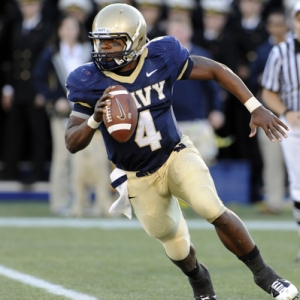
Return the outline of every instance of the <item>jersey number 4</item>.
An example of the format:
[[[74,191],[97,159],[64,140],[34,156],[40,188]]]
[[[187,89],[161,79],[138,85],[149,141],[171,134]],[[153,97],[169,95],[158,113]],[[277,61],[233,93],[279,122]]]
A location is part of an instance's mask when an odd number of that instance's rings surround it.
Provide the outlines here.
[[[159,131],[156,131],[155,125],[153,121],[153,119],[149,110],[146,110],[139,113],[139,119],[136,132],[135,141],[140,148],[147,146],[150,146],[152,151],[154,151],[160,148],[161,148],[160,140],[162,139]]]

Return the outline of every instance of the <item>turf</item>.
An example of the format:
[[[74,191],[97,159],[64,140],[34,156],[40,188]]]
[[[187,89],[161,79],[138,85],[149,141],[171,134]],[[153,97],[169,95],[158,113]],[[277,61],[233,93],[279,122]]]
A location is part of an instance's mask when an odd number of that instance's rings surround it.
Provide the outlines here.
[[[73,290],[88,294],[104,300],[133,299],[143,300],[158,299],[190,299],[191,292],[186,280],[179,270],[168,261],[159,243],[151,239],[141,230],[68,229],[64,228],[49,229],[33,228],[19,229],[13,228],[5,229],[1,228],[0,233],[1,239],[0,264]],[[217,238],[213,230],[192,230],[191,235],[198,252],[198,257],[210,267],[217,294],[223,299],[245,299],[249,300],[262,299],[271,299],[258,288],[257,289],[252,281],[250,272],[231,254],[226,251]],[[293,260],[296,244],[296,234],[292,232],[274,232],[254,231],[252,234],[260,247],[267,263],[271,263],[283,275],[300,285],[299,267]],[[1,289],[2,299],[16,300],[37,299],[61,299],[61,297],[51,295],[38,289],[33,288],[5,279],[5,288]]]
[[[28,228],[0,227],[0,265],[34,276],[69,289],[96,297],[100,300],[192,300],[191,290],[185,277],[167,258],[159,242],[147,236],[143,229],[124,229],[114,230],[70,228]],[[196,247],[199,259],[207,265],[211,272],[217,294],[220,300],[256,300],[273,299],[254,284],[249,270],[223,247],[213,230],[191,230],[192,240]],[[259,247],[266,261],[283,275],[300,287],[300,265],[294,262],[299,239],[295,231],[250,231]],[[4,277],[0,275],[0,300],[40,300],[65,299],[64,297],[52,295],[43,290],[31,287]],[[0,203],[0,217],[14,216],[37,217],[50,216],[47,205],[38,203],[24,204],[6,204]],[[266,217],[258,214],[255,207],[238,207],[230,207],[243,217],[254,219],[292,220],[290,211],[279,216],[270,216]],[[187,217],[193,216],[193,212],[183,209]]]

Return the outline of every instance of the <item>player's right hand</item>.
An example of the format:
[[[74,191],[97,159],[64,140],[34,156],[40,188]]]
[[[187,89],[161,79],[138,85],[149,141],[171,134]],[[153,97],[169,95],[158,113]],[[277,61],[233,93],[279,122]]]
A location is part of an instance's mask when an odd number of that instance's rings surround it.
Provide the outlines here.
[[[114,96],[108,93],[116,87],[114,86],[109,86],[104,92],[102,96],[97,102],[94,109],[94,117],[95,121],[100,122],[103,120],[103,114],[107,113],[106,112],[106,107],[111,105],[111,103],[110,99],[114,97]]]

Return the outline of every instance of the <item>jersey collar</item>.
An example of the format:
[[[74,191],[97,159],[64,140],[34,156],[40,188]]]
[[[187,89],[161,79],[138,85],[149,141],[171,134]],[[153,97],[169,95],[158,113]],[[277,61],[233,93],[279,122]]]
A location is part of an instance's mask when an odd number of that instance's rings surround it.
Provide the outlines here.
[[[119,75],[113,72],[109,71],[103,71],[103,72],[106,76],[111,78],[119,82],[127,83],[131,83],[130,84],[134,82],[139,74],[144,64],[146,56],[147,56],[148,52],[148,48],[145,48],[145,49],[141,55],[138,63],[135,69],[130,76],[125,76]]]

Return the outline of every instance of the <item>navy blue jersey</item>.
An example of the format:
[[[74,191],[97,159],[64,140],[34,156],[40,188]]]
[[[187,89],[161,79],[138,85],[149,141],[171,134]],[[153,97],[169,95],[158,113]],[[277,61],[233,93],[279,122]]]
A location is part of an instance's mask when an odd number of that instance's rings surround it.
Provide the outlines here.
[[[125,143],[119,143],[110,136],[102,122],[100,127],[107,150],[108,157],[118,168],[129,171],[146,171],[158,168],[166,161],[176,144],[180,142],[181,134],[177,127],[172,108],[172,89],[176,80],[188,78],[193,65],[188,52],[174,37],[164,37],[153,40],[149,43],[141,55],[137,66],[130,76],[122,76],[109,71],[100,72],[93,63],[82,65],[71,73],[67,80],[68,99],[74,103],[72,115],[80,117],[87,118],[93,114],[95,105],[107,87],[120,84],[128,90],[135,99],[139,114],[137,127],[131,138]]]

